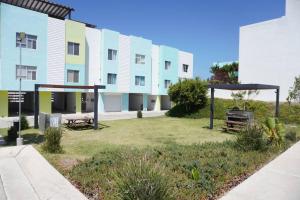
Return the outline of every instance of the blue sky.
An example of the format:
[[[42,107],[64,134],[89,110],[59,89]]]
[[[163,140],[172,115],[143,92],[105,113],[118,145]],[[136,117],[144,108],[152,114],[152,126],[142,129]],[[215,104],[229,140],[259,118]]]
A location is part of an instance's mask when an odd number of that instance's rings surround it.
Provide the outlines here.
[[[178,48],[178,49],[188,51],[194,53],[194,76],[199,76],[203,78],[209,77],[209,68],[213,62],[231,61],[238,60],[239,38],[239,27],[245,25],[254,23],[279,17],[284,15],[285,7],[285,0],[76,0],[55,0],[55,2],[67,5],[76,9],[72,16],[74,19],[90,23],[95,25],[99,28],[105,28],[115,30],[123,34],[140,36],[152,40],[154,44],[162,44]]]

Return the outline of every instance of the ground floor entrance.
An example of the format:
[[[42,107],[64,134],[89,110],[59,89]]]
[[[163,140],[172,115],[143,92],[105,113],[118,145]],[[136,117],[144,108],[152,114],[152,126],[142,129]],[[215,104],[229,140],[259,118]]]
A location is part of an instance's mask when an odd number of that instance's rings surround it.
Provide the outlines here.
[[[99,93],[98,106],[98,111],[103,113],[108,112],[124,112],[141,110],[142,111],[154,111],[167,110],[171,108],[171,103],[168,96],[154,95],[135,93]],[[94,92],[60,91],[39,91],[39,97],[40,101],[39,106],[39,111],[45,113],[59,113],[63,114],[84,113],[89,113],[94,112]],[[18,91],[0,91],[0,117],[9,117],[18,116],[19,110],[19,95]],[[21,93],[22,114],[28,116],[34,114],[34,92],[26,91]]]

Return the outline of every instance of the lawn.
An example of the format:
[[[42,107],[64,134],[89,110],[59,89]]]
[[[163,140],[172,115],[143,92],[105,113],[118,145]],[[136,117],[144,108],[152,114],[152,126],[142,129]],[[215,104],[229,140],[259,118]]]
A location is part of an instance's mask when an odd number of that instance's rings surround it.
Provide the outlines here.
[[[264,152],[254,151],[243,152],[234,147],[235,136],[219,131],[224,122],[220,120],[215,121],[216,129],[208,130],[209,119],[190,119],[163,117],[158,118],[149,118],[101,122],[101,130],[65,130],[62,140],[64,154],[48,154],[41,151],[48,160],[90,199],[100,199],[111,200],[118,199],[118,187],[116,174],[124,173],[130,163],[138,161],[147,163],[159,171],[161,175],[168,180],[168,186],[175,200],[215,199],[243,180],[287,148],[292,144],[271,148]],[[42,137],[37,130],[30,129],[24,132],[24,138],[29,143],[33,143],[39,151]],[[0,134],[5,134],[5,130],[0,130]],[[195,170],[198,176],[194,176]]]

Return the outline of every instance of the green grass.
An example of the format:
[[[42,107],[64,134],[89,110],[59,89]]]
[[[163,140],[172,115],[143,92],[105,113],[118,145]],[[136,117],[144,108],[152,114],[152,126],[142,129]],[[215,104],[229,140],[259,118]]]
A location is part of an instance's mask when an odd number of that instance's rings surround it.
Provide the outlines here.
[[[26,143],[35,145],[49,161],[89,198],[110,200],[117,199],[117,187],[115,174],[121,171],[133,160],[147,160],[154,168],[158,166],[163,175],[168,181],[174,196],[179,200],[202,199],[215,199],[246,178],[292,144],[289,143],[279,148],[273,147],[265,151],[254,151],[242,152],[234,147],[235,135],[219,131],[224,122],[220,120],[215,120],[215,130],[208,129],[209,118],[197,119],[161,117],[158,118],[148,118],[102,122],[99,130],[65,130],[62,140],[64,154],[48,154],[41,151],[41,142],[43,138],[37,130],[30,129],[23,132]],[[286,130],[295,130],[299,138],[300,126],[287,125]],[[200,178],[195,180],[192,174],[195,170],[199,172]],[[7,130],[2,128],[0,134],[4,135]]]
[[[87,130],[75,131],[65,130],[62,140],[62,145],[66,154],[53,156],[51,155],[45,155],[51,158],[54,157],[56,161],[58,157],[66,157],[66,156],[81,160],[92,156],[101,151],[105,151],[109,149],[114,149],[123,146],[130,148],[139,148],[163,146],[174,143],[177,144],[188,145],[209,142],[220,142],[231,139],[235,136],[218,131],[218,127],[222,126],[224,122],[217,120],[216,123],[216,129],[212,131],[207,128],[209,121],[208,119],[185,119],[162,117],[158,118],[153,118],[133,119],[127,120],[107,121],[101,123],[101,130]]]

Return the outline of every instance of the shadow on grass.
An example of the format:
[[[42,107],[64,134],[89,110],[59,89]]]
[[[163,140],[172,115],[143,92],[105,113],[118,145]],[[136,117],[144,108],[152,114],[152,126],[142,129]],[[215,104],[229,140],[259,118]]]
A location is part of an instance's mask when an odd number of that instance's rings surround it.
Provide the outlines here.
[[[63,127],[70,131],[77,131],[92,130],[94,129],[94,125],[92,124],[86,124],[82,125],[68,126],[65,126]],[[103,124],[99,123],[98,125],[98,129],[96,130],[101,130],[107,128],[111,127],[110,126]]]
[[[42,135],[38,133],[25,133],[27,134],[23,134],[22,136],[24,144],[24,145],[41,144],[43,141],[44,143],[44,135]],[[16,145],[16,141],[11,141],[7,142],[5,146],[14,146]],[[8,136],[4,137],[5,141],[7,141],[7,137]]]

